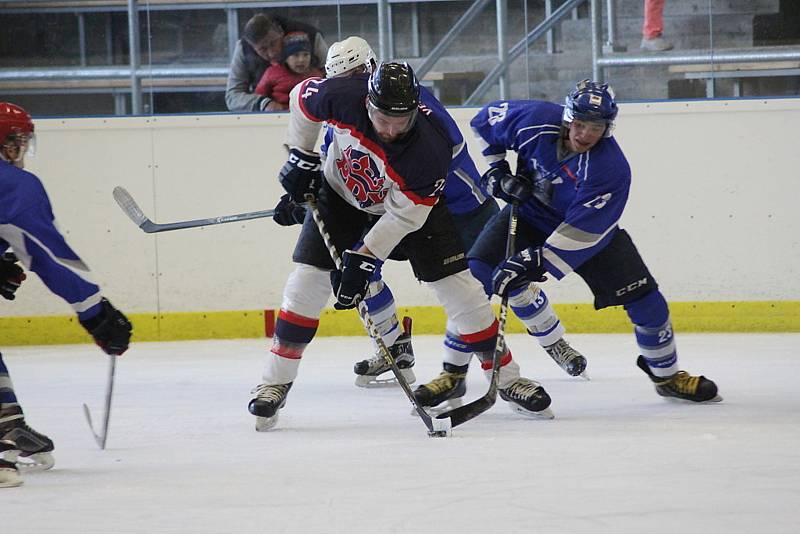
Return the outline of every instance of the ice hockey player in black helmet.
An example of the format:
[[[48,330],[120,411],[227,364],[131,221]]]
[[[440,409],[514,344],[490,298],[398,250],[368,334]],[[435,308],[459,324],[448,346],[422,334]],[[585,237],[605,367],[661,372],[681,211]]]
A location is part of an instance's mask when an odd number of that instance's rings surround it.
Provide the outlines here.
[[[381,63],[369,78],[367,106],[370,119],[379,137],[385,142],[392,142],[403,136],[413,128],[418,113],[420,89],[417,79],[412,69],[406,62],[401,63]]]
[[[351,309],[374,292],[383,264],[395,250],[407,257],[416,277],[431,289],[446,311],[449,329],[463,340],[470,356],[476,354],[490,376],[499,325],[479,282],[469,274],[464,251],[448,208],[440,200],[454,155],[452,143],[437,113],[419,103],[420,89],[413,72],[406,63],[379,64],[374,73],[303,81],[290,94],[290,114],[286,143],[290,149],[289,159],[280,172],[279,181],[296,201],[314,195],[334,249],[341,251],[342,269],[338,271],[313,219],[307,215],[293,254],[296,267],[287,280],[271,349],[262,372],[262,383],[256,387],[248,408],[256,418],[256,429],[262,431],[273,427],[296,379],[304,351],[317,332],[320,315],[333,290],[337,309]],[[550,398],[540,384],[520,376],[519,367],[503,344],[498,386],[503,390],[522,392],[509,401],[529,413],[549,417]],[[465,394],[465,374],[448,366],[446,349],[444,368],[448,375],[447,386],[424,400],[427,407]],[[390,316],[371,312],[373,323],[387,345],[392,345],[402,333]],[[332,126],[323,160],[315,148],[323,122]]]

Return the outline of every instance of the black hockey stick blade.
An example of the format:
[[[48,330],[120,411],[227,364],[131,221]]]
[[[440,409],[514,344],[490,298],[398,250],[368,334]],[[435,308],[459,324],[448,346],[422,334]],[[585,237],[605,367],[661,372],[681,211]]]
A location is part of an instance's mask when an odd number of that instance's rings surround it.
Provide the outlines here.
[[[485,395],[471,402],[438,415],[435,419],[449,419],[451,427],[455,427],[474,418],[490,409],[495,403],[497,399],[500,362],[505,351],[505,328],[508,310],[508,295],[506,294],[501,300],[497,339],[493,355],[492,370],[489,387]],[[514,202],[509,216],[508,235],[506,245],[506,258],[511,257],[515,249],[518,215],[518,204]]]
[[[130,194],[122,187],[118,186],[113,189],[113,196],[120,207],[133,222],[146,233],[155,233],[167,231],[184,229],[242,221],[260,218],[272,217],[276,213],[274,209],[208,218],[167,223],[155,223],[146,216]]]

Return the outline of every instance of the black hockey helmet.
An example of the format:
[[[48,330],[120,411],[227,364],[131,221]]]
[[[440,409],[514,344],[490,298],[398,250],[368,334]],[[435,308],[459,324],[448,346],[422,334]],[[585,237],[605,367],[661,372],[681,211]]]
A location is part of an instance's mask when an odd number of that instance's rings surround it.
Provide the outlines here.
[[[405,62],[400,63],[394,62],[384,62],[379,65],[370,76],[368,84],[368,101],[371,106],[384,114],[394,116],[403,116],[416,113],[419,102],[420,89],[418,81],[411,67]]]

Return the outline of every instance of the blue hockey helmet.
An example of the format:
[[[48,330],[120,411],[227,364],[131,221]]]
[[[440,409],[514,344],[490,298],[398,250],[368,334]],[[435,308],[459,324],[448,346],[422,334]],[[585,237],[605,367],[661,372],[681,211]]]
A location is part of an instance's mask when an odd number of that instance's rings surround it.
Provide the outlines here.
[[[607,84],[602,84],[586,79],[578,83],[575,88],[566,98],[562,119],[564,123],[570,124],[575,119],[590,122],[601,122],[607,126],[603,137],[609,137],[613,134],[614,123],[618,110],[613,89]]]

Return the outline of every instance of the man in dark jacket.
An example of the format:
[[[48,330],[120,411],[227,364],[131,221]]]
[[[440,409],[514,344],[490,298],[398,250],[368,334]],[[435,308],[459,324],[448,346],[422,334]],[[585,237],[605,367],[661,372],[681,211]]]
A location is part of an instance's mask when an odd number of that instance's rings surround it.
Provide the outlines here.
[[[284,35],[290,32],[306,32],[312,45],[312,67],[321,67],[326,56],[328,47],[320,31],[311,25],[277,16],[259,13],[252,17],[245,26],[242,38],[238,42],[232,60],[226,88],[226,105],[230,111],[275,111],[284,109],[269,98],[255,93],[255,87],[271,63],[280,62]]]

